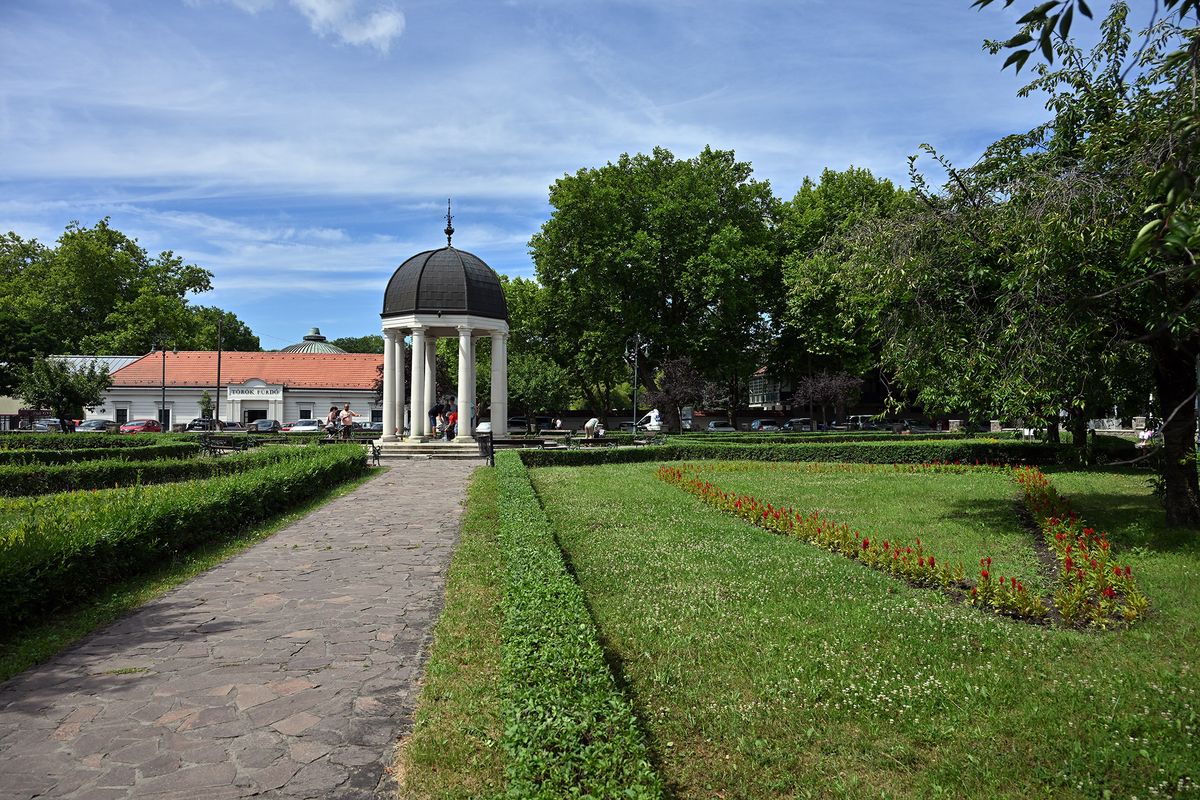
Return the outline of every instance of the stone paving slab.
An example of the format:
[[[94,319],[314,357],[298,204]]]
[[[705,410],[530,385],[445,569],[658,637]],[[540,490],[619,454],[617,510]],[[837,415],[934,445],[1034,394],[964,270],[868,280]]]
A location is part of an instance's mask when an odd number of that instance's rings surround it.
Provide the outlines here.
[[[410,730],[416,684],[443,595],[445,574],[456,542],[467,480],[475,464],[430,460],[397,465],[350,494],[332,502],[265,541],[90,636],[47,663],[0,685],[0,799],[13,800],[48,797],[97,800],[124,798],[372,798],[386,793],[393,742]]]

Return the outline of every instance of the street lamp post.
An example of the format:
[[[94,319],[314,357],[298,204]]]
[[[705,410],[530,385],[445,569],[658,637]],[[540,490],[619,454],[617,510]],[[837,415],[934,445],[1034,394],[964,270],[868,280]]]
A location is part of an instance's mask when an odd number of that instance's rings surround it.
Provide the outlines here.
[[[633,366],[632,396],[633,414],[632,432],[636,434],[637,423],[639,418],[637,397],[638,387],[638,354],[645,354],[650,344],[643,342],[640,332],[635,334],[627,340],[625,354],[627,359],[631,359]]]
[[[153,348],[157,349],[161,348],[161,387],[159,419],[160,427],[165,425],[166,411],[166,350],[165,343],[161,340],[156,340]],[[173,352],[178,353],[177,349],[173,347]]]

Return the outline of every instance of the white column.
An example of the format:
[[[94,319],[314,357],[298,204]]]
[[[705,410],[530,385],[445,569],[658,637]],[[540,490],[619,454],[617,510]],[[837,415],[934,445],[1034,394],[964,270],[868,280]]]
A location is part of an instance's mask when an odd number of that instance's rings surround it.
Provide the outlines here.
[[[425,380],[425,330],[420,327],[413,327],[412,332],[412,405],[410,426],[413,439],[421,437],[426,433]]]
[[[406,393],[404,365],[404,336],[402,330],[397,330],[395,334],[394,347],[394,359],[396,366],[395,372],[396,378],[393,389],[395,424],[395,429],[397,436],[402,438],[405,421]],[[389,433],[393,429],[387,429]]]
[[[384,329],[383,333],[384,343],[383,386],[383,432],[381,436],[381,441],[395,441],[395,419],[396,359],[396,331]]]
[[[466,325],[458,327],[459,336],[458,347],[458,390],[457,397],[459,433],[456,437],[456,441],[468,441],[472,438],[469,432],[470,426],[469,418],[471,399],[471,380],[473,373],[472,349],[471,345],[472,329]]]
[[[425,403],[423,412],[427,419],[429,411],[438,403],[436,381],[436,363],[437,337],[431,336],[426,339],[424,354],[425,372]],[[434,434],[433,430],[427,430],[428,434]],[[429,427],[428,421],[424,424]]]
[[[492,351],[491,362],[491,381],[490,414],[493,436],[498,437],[507,436],[507,353],[506,348],[507,334],[494,332],[491,336]]]

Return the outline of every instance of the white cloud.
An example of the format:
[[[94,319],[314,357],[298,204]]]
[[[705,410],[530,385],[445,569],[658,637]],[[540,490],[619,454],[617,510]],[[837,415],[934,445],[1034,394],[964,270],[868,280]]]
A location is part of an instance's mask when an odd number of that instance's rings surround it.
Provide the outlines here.
[[[382,53],[389,51],[392,41],[403,34],[406,22],[403,12],[390,2],[378,2],[372,7],[367,7],[359,0],[288,0],[289,4],[306,18],[313,32],[323,37],[332,35],[345,44],[373,47]],[[258,14],[276,6],[275,0],[222,0],[245,13]],[[203,0],[186,0],[191,5],[195,5]]]

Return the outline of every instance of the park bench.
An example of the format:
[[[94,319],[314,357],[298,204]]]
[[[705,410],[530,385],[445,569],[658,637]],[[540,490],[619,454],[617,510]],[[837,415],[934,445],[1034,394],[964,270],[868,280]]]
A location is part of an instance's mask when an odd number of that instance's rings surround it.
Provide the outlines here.
[[[244,434],[238,435],[226,435],[206,433],[199,436],[199,443],[205,455],[212,456],[219,456],[231,453],[244,451],[258,444]]]
[[[557,442],[552,439],[514,437],[516,438],[495,438],[489,433],[477,434],[476,440],[479,447],[480,456],[486,459],[489,465],[494,465],[494,454],[497,449],[551,449],[558,446]]]

